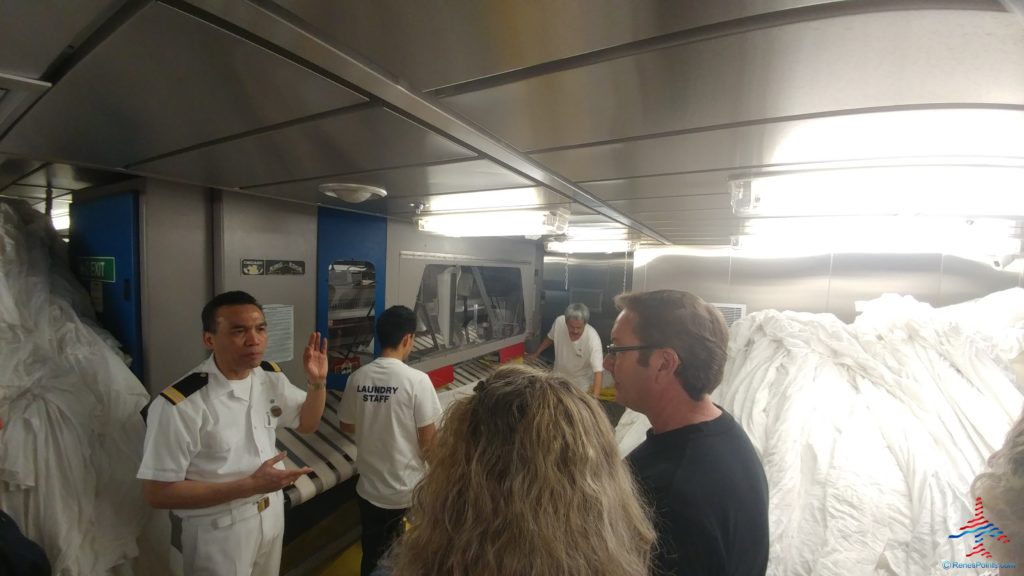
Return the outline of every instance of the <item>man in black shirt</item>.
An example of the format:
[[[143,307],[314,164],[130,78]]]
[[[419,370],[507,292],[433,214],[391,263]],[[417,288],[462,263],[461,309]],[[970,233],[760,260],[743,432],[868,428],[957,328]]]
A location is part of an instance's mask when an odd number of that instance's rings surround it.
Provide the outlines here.
[[[615,299],[621,311],[614,325],[603,366],[614,375],[618,402],[649,417],[652,427],[646,440],[628,457],[634,473],[653,510],[659,545],[654,555],[655,573],[678,575],[764,575],[767,569],[769,542],[767,482],[762,465],[747,435],[730,415],[711,401],[709,394],[720,384],[726,361],[728,330],[719,311],[693,294],[673,289],[650,292],[623,294]]]

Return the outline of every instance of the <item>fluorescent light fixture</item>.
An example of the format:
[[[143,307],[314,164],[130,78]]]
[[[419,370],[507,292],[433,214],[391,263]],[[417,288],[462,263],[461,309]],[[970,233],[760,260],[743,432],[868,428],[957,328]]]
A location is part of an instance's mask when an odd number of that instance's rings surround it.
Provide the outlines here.
[[[429,198],[429,208],[431,212],[463,211],[533,207],[544,204],[545,194],[544,189],[536,187],[519,188],[495,190],[478,192],[456,193],[433,196]]]
[[[483,212],[467,212],[443,214],[432,213],[416,218],[418,230],[457,237],[476,236],[535,236],[564,234],[567,228],[569,212],[561,209],[556,211],[544,210],[510,210]]]
[[[747,223],[743,234],[734,238],[734,249],[759,255],[772,255],[841,252],[872,253],[944,253],[970,256],[991,255],[1012,255],[1021,253],[1021,240],[1016,235],[1016,224],[1013,220],[911,217],[824,217],[820,218],[777,218],[753,220]]]
[[[371,198],[384,198],[388,193],[382,188],[362,184],[329,182],[318,185],[318,190],[323,194],[337,198],[348,203],[360,203]]]
[[[933,166],[883,167],[762,174],[749,178],[734,179],[730,182],[734,214],[744,216],[907,215],[951,216],[1024,216],[1024,167],[1012,166]]]
[[[567,237],[571,240],[627,240],[629,237],[629,230],[621,226],[611,226],[610,225],[575,225],[568,228]]]
[[[545,247],[547,252],[570,253],[603,253],[630,252],[635,249],[635,244],[627,240],[571,240],[548,242]]]

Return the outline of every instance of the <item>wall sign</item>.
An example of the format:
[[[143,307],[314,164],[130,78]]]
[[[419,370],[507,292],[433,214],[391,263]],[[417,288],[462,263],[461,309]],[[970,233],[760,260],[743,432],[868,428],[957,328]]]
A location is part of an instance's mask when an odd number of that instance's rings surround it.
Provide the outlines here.
[[[83,278],[104,282],[111,283],[115,282],[115,259],[112,257],[82,257],[78,259],[79,261],[79,274]]]
[[[273,260],[251,259],[241,259],[241,269],[243,275],[305,275],[305,261],[299,260]]]

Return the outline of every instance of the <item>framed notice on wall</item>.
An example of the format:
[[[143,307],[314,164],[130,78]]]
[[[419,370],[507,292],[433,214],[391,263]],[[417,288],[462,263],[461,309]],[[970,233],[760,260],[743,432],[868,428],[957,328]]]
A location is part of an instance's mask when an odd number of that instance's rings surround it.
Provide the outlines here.
[[[267,324],[267,332],[268,338],[266,350],[264,356],[267,361],[282,362],[292,360],[294,355],[294,309],[293,305],[271,304],[263,305],[264,314]]]

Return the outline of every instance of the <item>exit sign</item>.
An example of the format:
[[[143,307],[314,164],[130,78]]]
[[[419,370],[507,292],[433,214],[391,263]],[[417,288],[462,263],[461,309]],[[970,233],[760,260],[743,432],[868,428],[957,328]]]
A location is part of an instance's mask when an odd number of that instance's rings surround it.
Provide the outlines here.
[[[111,283],[115,282],[115,259],[112,257],[84,257],[79,259],[79,272],[82,277]]]

